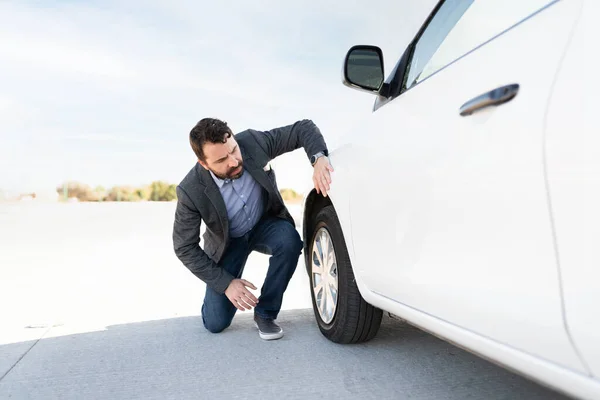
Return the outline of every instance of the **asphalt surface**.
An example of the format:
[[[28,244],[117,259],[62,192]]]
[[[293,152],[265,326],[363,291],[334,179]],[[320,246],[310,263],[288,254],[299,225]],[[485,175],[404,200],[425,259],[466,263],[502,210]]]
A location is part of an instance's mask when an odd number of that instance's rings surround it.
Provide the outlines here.
[[[0,337],[0,399],[229,399],[334,398],[359,399],[560,399],[564,397],[398,320],[385,317],[379,333],[371,342],[357,345],[338,345],[330,342],[321,335],[314,321],[304,265],[300,264],[289,286],[279,320],[286,334],[282,340],[266,342],[259,338],[249,313],[238,313],[231,327],[219,334],[212,334],[203,329],[199,313],[204,286],[179,263],[172,251],[170,239],[174,206],[171,202],[138,204],[0,205],[0,299],[3,321]],[[267,256],[251,255],[244,277],[260,287],[266,271]]]

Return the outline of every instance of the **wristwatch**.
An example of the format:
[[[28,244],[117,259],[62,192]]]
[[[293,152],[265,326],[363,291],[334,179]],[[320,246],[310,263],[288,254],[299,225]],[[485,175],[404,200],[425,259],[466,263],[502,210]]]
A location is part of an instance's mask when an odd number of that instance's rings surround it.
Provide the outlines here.
[[[320,157],[329,155],[327,154],[329,153],[325,150],[323,151],[321,151],[311,156],[310,159],[311,165],[314,166],[314,165]]]

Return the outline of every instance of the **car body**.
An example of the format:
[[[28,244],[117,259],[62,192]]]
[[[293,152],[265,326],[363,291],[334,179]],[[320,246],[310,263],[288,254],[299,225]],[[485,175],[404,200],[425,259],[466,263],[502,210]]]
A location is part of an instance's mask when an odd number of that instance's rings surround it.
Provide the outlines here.
[[[578,398],[600,399],[600,210],[600,126],[591,113],[592,94],[598,93],[593,68],[599,63],[586,52],[585,41],[600,37],[592,21],[599,16],[595,0],[447,0],[439,1],[387,78],[384,74],[383,53],[377,46],[352,46],[344,60],[343,84],[376,96],[372,113],[351,132],[343,132],[343,144],[330,150],[329,159],[335,170],[331,190],[326,198],[312,190],[303,201],[303,237],[315,317],[323,334],[336,343],[355,343],[373,338],[386,311],[438,336],[541,383]]]

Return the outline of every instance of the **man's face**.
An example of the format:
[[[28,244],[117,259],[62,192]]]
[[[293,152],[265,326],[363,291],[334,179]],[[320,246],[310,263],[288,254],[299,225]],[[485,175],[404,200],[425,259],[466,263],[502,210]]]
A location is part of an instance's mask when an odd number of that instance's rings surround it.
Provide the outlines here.
[[[205,161],[199,160],[197,161],[206,169],[212,171],[215,175],[221,179],[237,179],[243,175],[243,162],[241,153],[238,145],[233,136],[229,136],[226,143],[212,143],[208,142],[204,144],[203,149],[205,157]]]

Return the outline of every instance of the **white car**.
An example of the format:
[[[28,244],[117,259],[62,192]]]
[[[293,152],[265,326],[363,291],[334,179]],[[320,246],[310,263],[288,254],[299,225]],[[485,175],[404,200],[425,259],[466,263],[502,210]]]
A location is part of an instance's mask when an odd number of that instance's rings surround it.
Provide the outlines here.
[[[343,73],[345,85],[375,95],[374,111],[352,132],[343,132],[344,144],[330,151],[329,158],[335,170],[328,198],[311,191],[303,203],[303,236],[315,316],[323,336],[337,343],[357,343],[375,337],[384,312],[396,315],[423,329],[548,386],[578,398],[600,399],[600,126],[591,111],[592,101],[599,92],[595,77],[599,72],[597,51],[583,46],[599,40],[597,0],[444,0],[437,4],[389,75],[384,75],[383,54],[377,46],[356,45],[347,52]]]

